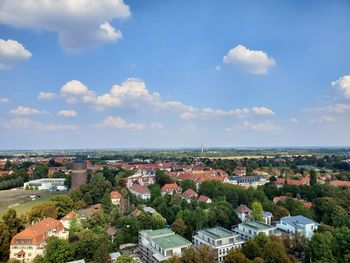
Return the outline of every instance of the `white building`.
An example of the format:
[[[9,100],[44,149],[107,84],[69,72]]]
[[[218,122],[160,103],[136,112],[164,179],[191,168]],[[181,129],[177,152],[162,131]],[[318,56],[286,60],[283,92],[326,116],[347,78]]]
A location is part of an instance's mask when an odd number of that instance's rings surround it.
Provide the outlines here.
[[[225,258],[230,250],[240,247],[244,241],[240,239],[238,235],[231,231],[221,227],[217,227],[208,229],[199,230],[195,236],[193,236],[193,244],[196,248],[202,245],[206,245],[212,248],[216,251],[217,255],[217,259],[219,263],[224,262]]]
[[[140,185],[136,183],[129,188],[128,188],[131,193],[144,200],[150,199],[151,198],[151,194],[149,190],[146,186]]]
[[[235,211],[238,217],[241,221],[241,222],[245,222],[246,221],[250,218],[252,210],[245,205],[242,205],[242,204],[236,208]]]
[[[67,189],[64,183],[65,182],[65,178],[42,178],[40,179],[32,180],[24,183],[24,189],[28,188],[29,187],[37,188],[39,190],[55,190],[62,191],[67,190]]]
[[[151,230],[145,230],[139,232],[139,246],[141,261],[147,263],[154,263],[163,262],[171,257],[176,255],[180,257],[185,249],[191,246],[191,242],[176,234],[170,229],[164,228],[165,229]]]
[[[13,259],[18,260],[25,263],[32,262],[34,258],[38,255],[43,255],[47,239],[52,236],[56,236],[60,238],[66,239],[68,236],[68,232],[65,231],[63,224],[59,221],[52,218],[47,218],[37,223],[32,225],[31,225],[13,237],[10,244],[10,258]]]
[[[291,216],[283,217],[277,222],[276,227],[280,230],[284,232],[291,233],[295,233],[299,232],[300,233],[307,238],[310,239],[319,225],[318,223],[312,220],[301,215],[297,215],[299,216]]]
[[[256,236],[260,233],[264,233],[266,236],[277,235],[279,234],[275,227],[258,221],[246,221],[237,225],[232,231],[239,235],[241,239],[246,240],[247,240]]]
[[[224,183],[228,183],[245,187],[251,187],[256,188],[257,186],[266,184],[268,181],[265,177],[257,175],[255,176],[231,176],[227,177],[224,181]]]

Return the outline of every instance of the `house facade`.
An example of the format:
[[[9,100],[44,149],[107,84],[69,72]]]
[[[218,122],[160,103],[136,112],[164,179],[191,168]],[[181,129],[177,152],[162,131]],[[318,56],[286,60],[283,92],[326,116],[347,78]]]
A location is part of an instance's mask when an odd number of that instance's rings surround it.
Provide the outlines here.
[[[217,260],[219,263],[223,263],[230,250],[240,247],[244,241],[240,239],[238,235],[231,231],[221,227],[208,228],[210,229],[199,230],[195,236],[193,236],[193,246],[198,247],[202,245],[206,245],[212,248],[217,254]]]
[[[151,198],[151,194],[148,188],[145,186],[135,183],[129,189],[130,192],[140,198],[144,200],[150,199]]]
[[[51,218],[47,218],[35,224],[31,225],[13,237],[10,244],[10,259],[18,260],[25,263],[32,262],[35,257],[39,255],[43,255],[47,239],[52,236],[56,236],[59,238],[66,239],[68,236],[68,232],[66,232],[64,227],[62,223],[58,220]]]
[[[278,234],[276,227],[262,222],[256,221],[247,221],[237,225],[232,231],[239,235],[240,239],[247,240],[256,236],[260,233],[264,233],[266,236],[270,236]]]
[[[176,234],[171,230],[167,228],[162,229],[154,230],[144,230],[139,232],[139,248],[140,252],[141,262],[148,263],[154,263],[163,262],[175,255],[181,256],[185,249],[191,246],[191,242]]]
[[[170,184],[165,184],[161,189],[161,195],[164,196],[166,194],[172,195],[175,194],[181,194],[182,190],[182,188],[175,183],[168,183]]]
[[[112,191],[110,194],[110,196],[112,204],[117,205],[121,204],[120,203],[121,195],[118,191]]]
[[[314,233],[317,229],[319,225],[318,223],[308,218],[301,215],[297,215],[299,216],[291,216],[283,217],[277,222],[276,227],[280,230],[289,234],[293,234],[298,232],[308,239],[311,239]]]

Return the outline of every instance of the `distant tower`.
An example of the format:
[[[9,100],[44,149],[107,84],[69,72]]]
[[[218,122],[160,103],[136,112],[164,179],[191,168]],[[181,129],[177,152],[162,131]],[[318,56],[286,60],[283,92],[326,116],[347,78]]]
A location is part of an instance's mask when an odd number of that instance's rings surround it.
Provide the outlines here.
[[[201,153],[204,153],[204,147],[202,143],[201,146]]]
[[[86,172],[87,166],[85,162],[82,158],[78,157],[74,160],[74,161],[72,165],[72,171],[71,169],[72,174],[71,185],[71,190],[74,190],[78,188],[79,186],[87,183],[87,174]]]

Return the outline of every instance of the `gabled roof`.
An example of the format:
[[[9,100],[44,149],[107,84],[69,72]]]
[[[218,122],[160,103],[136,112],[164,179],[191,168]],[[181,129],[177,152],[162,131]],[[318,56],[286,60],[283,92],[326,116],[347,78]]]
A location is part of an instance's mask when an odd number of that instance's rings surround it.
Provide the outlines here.
[[[209,197],[204,195],[200,195],[198,199],[198,202],[207,202],[210,198]]]
[[[19,233],[14,236],[11,241],[11,245],[19,244],[19,240],[29,240],[29,243],[26,243],[26,245],[38,245],[45,241],[49,236],[48,237],[48,232],[51,231],[58,233],[64,230],[64,227],[62,223],[58,220],[51,218],[47,218],[35,224],[28,227]]]
[[[110,194],[111,199],[120,199],[121,198],[121,194],[117,191],[112,191]]]
[[[197,192],[196,192],[192,189],[190,188],[188,189],[182,194],[184,198],[190,199],[194,197],[195,198],[199,197],[198,196]]]
[[[72,211],[70,212],[62,218],[59,220],[70,220],[78,215],[74,212]]]
[[[150,192],[148,188],[139,184],[136,183],[134,184],[130,187],[130,190],[132,190],[138,193],[143,194],[149,194]]]
[[[250,209],[245,205],[242,204],[236,208],[235,211],[239,213],[249,213],[253,210]]]
[[[350,187],[350,181],[335,180],[330,182],[331,185],[340,186],[345,186]]]
[[[162,192],[175,191],[181,191],[181,187],[179,186],[175,183],[171,183],[169,184],[165,184],[161,189]]]

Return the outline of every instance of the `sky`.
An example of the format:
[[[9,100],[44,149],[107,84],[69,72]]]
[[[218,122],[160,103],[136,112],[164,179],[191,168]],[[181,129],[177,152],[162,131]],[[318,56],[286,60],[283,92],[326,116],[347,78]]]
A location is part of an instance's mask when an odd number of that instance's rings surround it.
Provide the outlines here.
[[[146,1],[128,0],[0,0],[0,149],[129,148],[217,147],[350,146],[350,2],[346,0],[295,1],[261,0],[192,0],[152,0]]]

